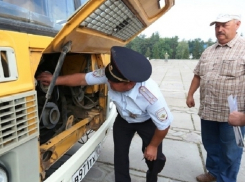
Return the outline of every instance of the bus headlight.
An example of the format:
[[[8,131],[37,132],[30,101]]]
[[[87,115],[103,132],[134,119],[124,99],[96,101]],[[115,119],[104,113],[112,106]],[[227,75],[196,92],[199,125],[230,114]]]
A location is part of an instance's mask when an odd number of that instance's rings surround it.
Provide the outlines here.
[[[0,182],[9,182],[7,170],[5,169],[6,168],[1,165],[0,166]]]

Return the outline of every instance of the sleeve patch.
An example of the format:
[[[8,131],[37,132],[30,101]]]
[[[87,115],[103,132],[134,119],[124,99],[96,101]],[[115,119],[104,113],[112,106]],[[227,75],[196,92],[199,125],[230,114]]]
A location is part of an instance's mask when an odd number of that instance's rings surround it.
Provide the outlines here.
[[[162,108],[156,112],[156,114],[157,118],[161,121],[165,121],[168,117],[168,115],[165,109],[166,108]]]
[[[93,76],[96,77],[103,77],[105,74],[104,69],[98,69],[94,71],[93,72]]]
[[[141,86],[139,89],[139,93],[141,93],[144,97],[150,104],[154,104],[158,99],[144,86]]]

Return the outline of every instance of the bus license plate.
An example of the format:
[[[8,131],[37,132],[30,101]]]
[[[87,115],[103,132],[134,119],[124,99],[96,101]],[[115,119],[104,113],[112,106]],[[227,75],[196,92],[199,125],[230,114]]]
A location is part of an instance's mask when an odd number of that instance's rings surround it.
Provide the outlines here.
[[[94,151],[81,166],[72,177],[72,181],[75,182],[81,182],[82,180],[85,176],[95,163],[97,160],[100,154],[101,146],[101,145],[100,143]]]

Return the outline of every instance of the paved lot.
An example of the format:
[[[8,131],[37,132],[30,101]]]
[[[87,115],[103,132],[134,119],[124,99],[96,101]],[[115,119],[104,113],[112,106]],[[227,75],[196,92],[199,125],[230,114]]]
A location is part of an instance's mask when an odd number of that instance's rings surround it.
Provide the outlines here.
[[[174,120],[171,126],[171,128],[166,138],[163,142],[163,151],[167,158],[166,164],[163,170],[159,175],[159,182],[196,182],[195,177],[205,171],[205,163],[206,153],[201,142],[200,131],[200,120],[197,114],[199,103],[199,89],[195,94],[196,107],[190,109],[186,106],[185,101],[187,94],[193,75],[193,70],[198,60],[170,60],[167,62],[163,60],[151,60],[153,71],[152,77],[158,84],[174,116]],[[102,152],[97,163],[94,166],[89,172],[83,181],[86,182],[114,182],[113,161],[113,148],[112,131],[103,144]],[[141,141],[137,134],[136,134],[132,142],[130,150],[130,169],[132,182],[145,182],[145,172],[147,168],[145,163],[142,159],[143,155],[141,152]],[[243,155],[242,162],[237,182],[245,182],[245,155]]]

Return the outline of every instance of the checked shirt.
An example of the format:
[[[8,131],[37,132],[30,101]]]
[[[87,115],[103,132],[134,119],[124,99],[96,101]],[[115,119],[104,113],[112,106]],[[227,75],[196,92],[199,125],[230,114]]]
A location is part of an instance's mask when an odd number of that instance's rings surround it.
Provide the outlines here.
[[[245,111],[245,39],[237,35],[233,39],[225,45],[221,45],[217,43],[207,48],[203,53],[195,69],[194,70],[194,74],[200,76],[200,106],[198,114],[202,119],[221,122],[227,122],[230,111],[229,110],[227,98],[230,95],[237,96],[238,107],[238,111],[243,112]]]

